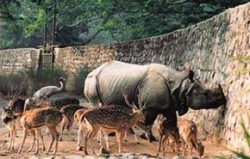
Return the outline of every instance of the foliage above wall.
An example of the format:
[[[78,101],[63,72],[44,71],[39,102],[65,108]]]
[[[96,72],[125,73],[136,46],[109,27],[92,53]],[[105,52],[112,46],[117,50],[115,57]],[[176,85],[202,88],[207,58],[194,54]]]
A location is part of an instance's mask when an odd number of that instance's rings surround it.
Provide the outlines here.
[[[55,43],[63,46],[76,45],[83,45],[89,43],[107,43],[141,38],[158,35],[170,32],[177,29],[183,28],[201,21],[221,12],[228,8],[244,3],[248,2],[249,0],[188,0],[106,0],[95,0],[97,1],[83,0],[80,1],[76,0],[27,0],[23,1],[17,0],[2,0],[0,7],[0,28],[1,32],[0,39],[0,49],[6,48],[29,47],[36,47],[43,44],[43,40],[44,24],[47,23],[47,36],[48,42],[51,42],[53,29],[53,18],[56,18],[55,29]]]

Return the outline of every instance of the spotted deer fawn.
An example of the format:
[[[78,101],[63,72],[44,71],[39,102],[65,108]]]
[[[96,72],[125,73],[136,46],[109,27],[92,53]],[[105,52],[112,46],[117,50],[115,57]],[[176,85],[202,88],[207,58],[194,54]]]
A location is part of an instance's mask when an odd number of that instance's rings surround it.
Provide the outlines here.
[[[204,150],[204,145],[200,142],[197,141],[197,127],[195,123],[193,121],[185,119],[180,119],[178,122],[179,131],[181,139],[182,139],[182,143],[183,151],[182,155],[185,156],[186,149],[189,148],[189,155],[191,154],[193,147],[197,153],[199,156],[199,157],[203,156]]]
[[[56,128],[62,120],[62,114],[59,110],[52,108],[38,108],[36,109],[29,110],[25,112],[24,112],[20,120],[20,123],[23,128],[23,137],[21,145],[18,151],[18,153],[21,153],[27,136],[27,132],[31,130],[34,130],[36,135],[36,154],[38,153],[39,149],[39,142],[38,138],[39,132],[43,127],[47,127],[52,137],[51,143],[50,144],[48,148],[46,153],[48,154],[55,140],[55,147],[53,153],[54,154],[56,153],[58,145],[58,141],[59,135],[56,129]]]
[[[157,130],[159,134],[160,138],[158,144],[158,151],[156,155],[158,158],[161,147],[162,146],[163,157],[165,157],[165,150],[166,142],[170,143],[169,142],[170,139],[173,143],[171,143],[171,146],[174,152],[178,152],[179,150],[179,138],[180,140],[179,131],[177,125],[177,123],[173,121],[167,119],[161,115],[158,115],[157,120],[158,121]]]
[[[130,104],[127,98],[127,96],[125,96],[125,100],[128,106],[132,108],[133,112],[132,114],[129,114],[125,112],[119,110],[113,109],[108,108],[110,107],[103,107],[90,110],[85,113],[82,117],[82,124],[86,125],[87,131],[85,137],[85,144],[84,150],[85,154],[88,154],[87,149],[87,145],[88,139],[94,137],[96,134],[101,128],[106,130],[115,131],[118,144],[118,152],[121,153],[121,144],[125,133],[139,121],[144,121],[144,116],[142,112],[143,107],[145,106],[142,107],[140,100],[138,102],[140,110],[134,104]]]

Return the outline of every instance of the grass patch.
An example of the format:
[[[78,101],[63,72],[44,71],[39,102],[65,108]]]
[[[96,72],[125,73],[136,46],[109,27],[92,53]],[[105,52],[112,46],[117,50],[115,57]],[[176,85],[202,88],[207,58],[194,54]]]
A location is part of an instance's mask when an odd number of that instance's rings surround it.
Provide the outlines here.
[[[60,77],[65,77],[63,78],[67,79],[67,73],[59,67],[55,67],[54,69],[44,69],[36,73],[34,69],[32,68],[25,69],[17,71],[3,72],[0,75],[0,92],[5,96],[21,95],[25,96],[29,96],[31,95],[37,90],[44,86],[49,85],[54,85],[59,86],[59,82],[58,82]]]
[[[2,72],[0,75],[0,92],[3,94],[1,95],[8,96],[21,95],[26,95],[27,93],[29,82],[29,77],[26,73],[26,72],[22,70],[22,71],[13,72],[9,73]]]

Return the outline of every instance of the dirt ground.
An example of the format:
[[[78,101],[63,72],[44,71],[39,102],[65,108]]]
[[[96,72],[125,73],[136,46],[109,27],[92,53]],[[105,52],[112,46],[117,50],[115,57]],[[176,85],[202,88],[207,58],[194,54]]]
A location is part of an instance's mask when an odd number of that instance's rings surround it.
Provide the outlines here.
[[[28,150],[31,145],[32,138],[28,135],[22,154],[17,154],[17,151],[21,142],[22,136],[22,131],[20,130],[18,131],[16,140],[15,144],[15,148],[14,152],[10,152],[7,150],[8,142],[0,148],[0,159],[9,158],[40,158],[86,158],[83,151],[76,150],[77,132],[78,126],[75,122],[70,132],[64,132],[63,141],[59,141],[58,146],[58,150],[56,156],[52,156],[51,154],[47,155],[41,149],[42,145],[40,143],[40,154],[35,156],[33,155],[34,151],[29,153]],[[157,151],[157,147],[158,143],[156,142],[149,143],[148,141],[139,138],[140,145],[136,143],[132,135],[128,135],[128,142],[123,142],[122,151],[126,153],[133,153],[146,154],[150,156],[155,156]],[[205,146],[205,152],[203,158],[216,158],[216,156],[224,156],[227,158],[234,158],[230,152],[223,147],[225,146],[221,145],[212,143],[209,141],[202,141]],[[0,122],[0,146],[3,141],[8,140],[8,130],[3,124],[2,119]],[[118,149],[116,139],[115,137],[110,137],[110,149],[111,153],[117,153]],[[88,153],[93,154],[93,147],[95,147],[96,154],[99,150],[97,140],[92,140],[92,143],[89,143]],[[49,145],[51,137],[44,132],[44,139],[46,147]],[[178,155],[168,148],[167,151],[167,158],[172,158]],[[0,97],[0,107],[7,106],[7,100]],[[79,97],[81,104],[85,104],[85,100],[81,97]],[[134,130],[139,134],[143,131],[140,130]],[[156,138],[158,133],[154,132]],[[160,158],[162,158],[162,154],[160,154]],[[0,109],[0,113],[3,111]],[[57,130],[60,130],[59,126]],[[53,146],[52,149],[53,151]]]

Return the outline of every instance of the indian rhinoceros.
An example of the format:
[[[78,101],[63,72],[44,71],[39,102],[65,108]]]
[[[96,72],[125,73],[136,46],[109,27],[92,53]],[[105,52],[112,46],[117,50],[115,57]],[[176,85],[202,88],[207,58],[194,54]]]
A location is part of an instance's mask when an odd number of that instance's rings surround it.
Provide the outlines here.
[[[84,93],[89,102],[93,105],[97,105],[100,103],[103,105],[110,105],[114,104],[119,105],[126,105],[124,97],[125,93],[129,100],[136,102],[140,97],[140,101],[146,105],[143,111],[145,119],[144,127],[141,123],[141,125],[147,133],[147,137],[151,140],[153,139],[151,128],[158,114],[162,114],[168,119],[176,123],[177,119],[176,114],[177,109],[180,115],[185,114],[188,110],[188,108],[195,109],[203,109],[216,108],[226,103],[225,97],[220,86],[214,90],[211,90],[203,88],[200,82],[193,80],[193,71],[188,71],[181,72],[161,64],[152,63],[147,65],[142,65],[130,64],[118,61],[111,61],[103,64],[89,73],[85,81]]]

